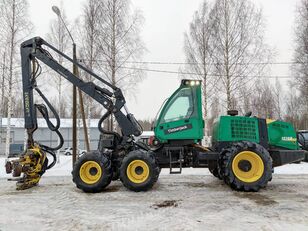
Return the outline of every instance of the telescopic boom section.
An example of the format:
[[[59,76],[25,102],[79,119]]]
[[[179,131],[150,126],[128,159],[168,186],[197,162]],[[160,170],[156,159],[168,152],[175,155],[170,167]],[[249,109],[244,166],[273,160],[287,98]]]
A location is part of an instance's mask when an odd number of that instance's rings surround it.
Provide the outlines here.
[[[107,118],[109,115],[114,114],[117,121],[121,129],[123,136],[127,136],[134,135],[139,136],[141,133],[141,129],[133,115],[127,111],[125,116],[121,110],[124,107],[126,102],[121,90],[115,86],[103,79],[93,72],[72,59],[39,37],[35,37],[22,43],[21,47],[22,63],[23,94],[24,99],[25,129],[35,129],[37,125],[35,107],[33,100],[33,89],[36,89],[35,77],[31,66],[35,58],[44,63],[92,98],[102,105],[107,111],[100,122],[99,127],[102,132],[104,131],[101,127],[103,120]],[[103,84],[107,85],[113,92],[110,91],[97,85],[92,82],[85,82],[77,77],[73,73],[53,59],[49,52],[44,49],[44,46],[57,53],[70,62],[75,64],[80,68],[98,80]]]

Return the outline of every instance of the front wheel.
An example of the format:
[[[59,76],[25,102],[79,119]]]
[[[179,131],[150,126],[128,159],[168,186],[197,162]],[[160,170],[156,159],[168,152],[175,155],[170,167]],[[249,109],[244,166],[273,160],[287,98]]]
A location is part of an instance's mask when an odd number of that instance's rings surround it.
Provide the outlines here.
[[[152,188],[156,182],[159,176],[160,170],[157,164],[154,156],[151,152],[147,152],[139,150],[137,150],[129,153],[125,156],[122,162],[120,169],[120,179],[125,187],[133,191],[146,191]]]
[[[96,152],[92,152],[82,156],[77,160],[74,166],[72,173],[73,177],[73,181],[77,187],[85,192],[89,192],[93,193],[100,192],[106,187],[110,184],[112,176],[111,162],[104,154]]]

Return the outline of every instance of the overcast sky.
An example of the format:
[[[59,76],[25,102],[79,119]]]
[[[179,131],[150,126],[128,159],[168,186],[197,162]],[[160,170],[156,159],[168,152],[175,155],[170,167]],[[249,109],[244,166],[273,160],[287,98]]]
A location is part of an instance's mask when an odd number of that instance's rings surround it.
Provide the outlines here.
[[[142,32],[142,37],[149,52],[144,57],[144,61],[181,62],[185,61],[183,50],[183,34],[188,28],[194,12],[201,4],[203,0],[132,0],[133,6],[141,10],[143,13],[145,21]],[[266,22],[266,42],[275,49],[276,53],[275,61],[291,61],[292,57],[295,7],[299,0],[253,0],[257,5],[262,6]],[[135,99],[128,99],[127,105],[132,113],[139,119],[150,118],[154,118],[161,104],[178,86],[180,81],[177,75],[173,74],[158,73],[148,72],[145,80],[139,84],[139,88]],[[35,27],[34,35],[45,37],[48,32],[50,20],[57,17],[51,10],[52,5],[56,5],[60,6],[60,0],[28,0],[30,5],[29,12],[33,23]],[[80,16],[85,0],[62,0],[68,19],[72,22]],[[268,75],[290,75],[287,65],[277,65],[272,68],[272,72]],[[147,65],[151,69],[160,69],[177,71],[180,66],[160,65]],[[285,79],[282,83],[286,83]]]

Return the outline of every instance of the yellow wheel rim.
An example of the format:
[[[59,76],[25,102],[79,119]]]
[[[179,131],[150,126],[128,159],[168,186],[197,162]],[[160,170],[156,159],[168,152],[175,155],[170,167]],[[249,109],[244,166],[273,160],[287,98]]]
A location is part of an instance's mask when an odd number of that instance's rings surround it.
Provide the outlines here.
[[[149,175],[149,168],[148,164],[141,160],[134,160],[128,165],[126,173],[128,178],[131,182],[139,184],[144,182],[148,179]]]
[[[262,176],[264,172],[264,164],[260,156],[254,152],[250,151],[242,151],[235,156],[232,163],[232,170],[235,176],[240,180],[244,182],[251,183],[256,181],[260,179]]]
[[[100,165],[97,162],[93,161],[85,161],[87,162],[83,163],[79,171],[79,173],[81,180],[87,184],[94,184],[98,182],[102,175],[102,169]]]

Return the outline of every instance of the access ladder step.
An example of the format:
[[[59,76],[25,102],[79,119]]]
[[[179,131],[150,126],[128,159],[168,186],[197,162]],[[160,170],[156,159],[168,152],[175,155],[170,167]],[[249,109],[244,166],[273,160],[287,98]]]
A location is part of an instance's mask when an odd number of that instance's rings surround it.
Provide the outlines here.
[[[168,157],[169,155],[169,170],[170,168],[169,174],[181,174],[182,172],[182,164],[184,161],[183,154],[184,150],[183,147],[173,147],[171,148],[167,148],[166,151]],[[172,170],[175,168],[174,166],[175,164],[180,166],[176,167],[178,168],[178,170]],[[172,157],[176,157],[178,158],[175,162]]]

